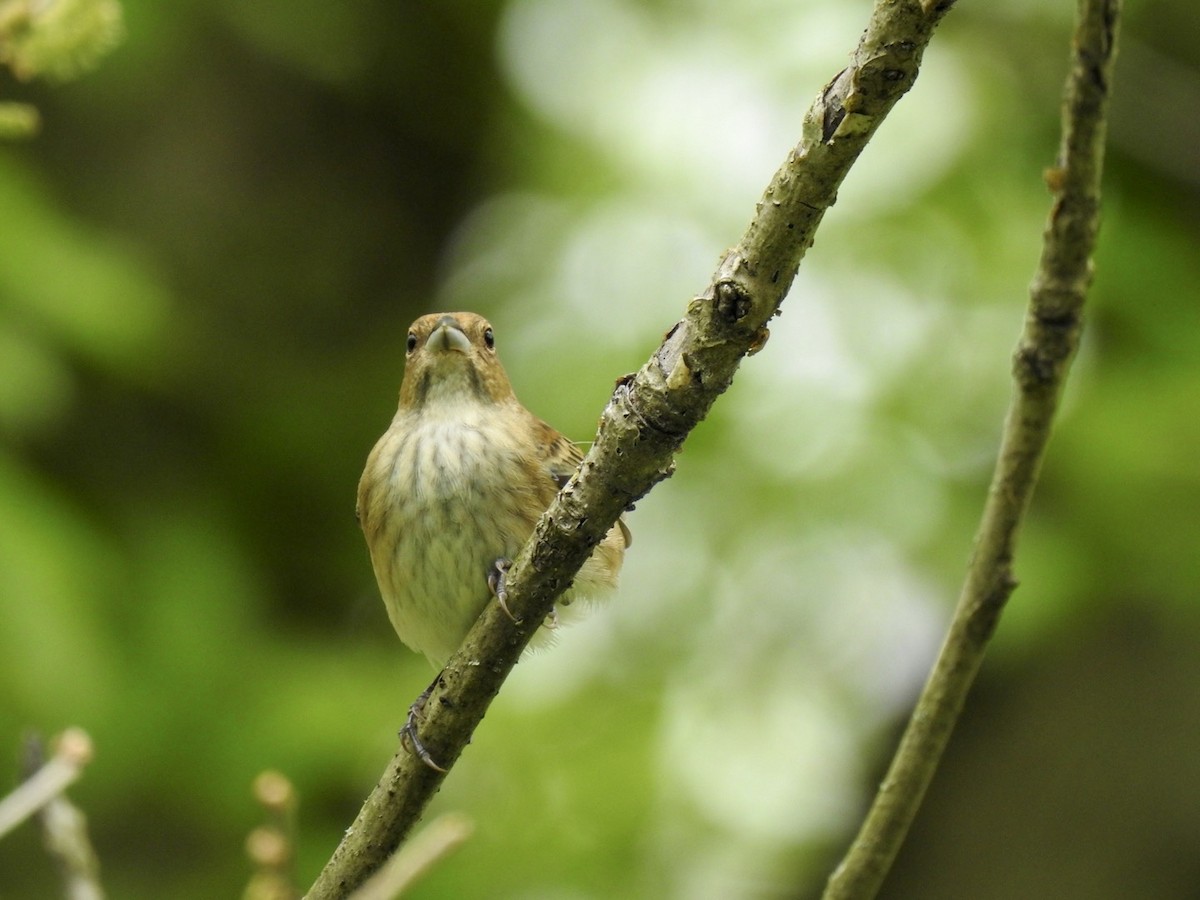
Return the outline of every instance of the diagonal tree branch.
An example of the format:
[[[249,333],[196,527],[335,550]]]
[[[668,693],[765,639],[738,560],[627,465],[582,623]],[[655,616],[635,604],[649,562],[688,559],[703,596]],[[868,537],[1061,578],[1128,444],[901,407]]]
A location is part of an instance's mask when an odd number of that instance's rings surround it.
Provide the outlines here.
[[[1014,395],[1007,415],[1000,452],[965,583],[945,642],[863,826],[827,887],[824,900],[867,900],[877,893],[917,811],[959,715],[1005,603],[1017,584],[1011,570],[1018,530],[1030,502],[1064,382],[1080,338],[1083,307],[1092,272],[1091,259],[1099,222],[1100,185],[1106,128],[1106,115],[1121,0],[1079,0],[1071,70],[1068,76],[1063,107],[1063,134],[1056,166],[1045,174],[1054,199],[1044,236],[1042,256],[1031,287],[1027,320],[1013,360]]]
[[[513,665],[556,599],[618,516],[672,471],[674,453],[730,383],[743,357],[758,350],[826,210],[834,203],[841,181],[894,104],[915,82],[924,48],[953,0],[877,0],[850,64],[819,93],[804,118],[801,140],[772,179],[743,238],[723,259],[706,291],[689,303],[684,318],[668,331],[661,346],[637,374],[620,379],[600,421],[596,441],[576,474],[560,493],[513,564],[508,577],[508,606],[520,621],[514,624],[494,603],[487,608],[445,668],[427,704],[421,739],[434,758],[447,768],[457,759]],[[400,748],[308,896],[314,900],[344,896],[384,862],[419,817],[444,776]]]

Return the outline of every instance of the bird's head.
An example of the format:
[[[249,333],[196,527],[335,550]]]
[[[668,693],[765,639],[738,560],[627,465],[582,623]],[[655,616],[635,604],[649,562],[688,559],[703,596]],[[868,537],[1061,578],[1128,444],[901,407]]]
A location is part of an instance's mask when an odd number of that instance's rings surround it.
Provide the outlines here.
[[[406,349],[406,365],[400,393],[401,408],[419,409],[430,404],[465,402],[500,404],[514,397],[510,382],[496,353],[494,332],[489,322],[474,312],[428,314],[417,319],[408,330]]]

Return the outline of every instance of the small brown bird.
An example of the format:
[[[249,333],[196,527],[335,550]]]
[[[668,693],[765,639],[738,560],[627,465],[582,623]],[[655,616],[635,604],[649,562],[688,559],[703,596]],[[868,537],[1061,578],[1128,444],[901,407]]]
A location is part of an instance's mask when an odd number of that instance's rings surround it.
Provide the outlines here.
[[[425,315],[414,322],[407,335],[407,358],[396,417],[370,453],[358,489],[357,512],[388,614],[400,639],[440,668],[457,647],[492,596],[504,604],[503,576],[540,516],[583,459],[578,447],[521,405],[497,356],[493,327],[477,313],[461,312]],[[607,534],[580,571],[559,605],[566,608],[576,597],[601,595],[615,588],[630,532],[620,521]]]

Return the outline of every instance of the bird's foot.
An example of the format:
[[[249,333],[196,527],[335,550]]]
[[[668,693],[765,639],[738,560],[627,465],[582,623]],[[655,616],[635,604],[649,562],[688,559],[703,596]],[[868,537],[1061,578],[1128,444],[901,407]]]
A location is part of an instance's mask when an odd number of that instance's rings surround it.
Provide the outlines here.
[[[508,558],[497,558],[489,570],[487,581],[490,590],[496,598],[502,610],[515,622],[519,621],[510,610],[507,605],[506,577],[512,563]],[[543,626],[552,630],[558,627],[559,619],[557,607],[552,607],[549,614],[543,622]]]
[[[447,771],[435,762],[419,738],[417,730],[418,723],[423,719],[425,706],[440,678],[440,672],[438,677],[422,692],[410,707],[404,724],[400,730],[399,735],[402,744],[406,747],[426,765],[437,772]]]
[[[489,589],[496,598],[501,608],[514,622],[518,621],[509,609],[507,605],[506,576],[513,562],[509,559],[501,557],[495,560],[488,572],[487,581]]]

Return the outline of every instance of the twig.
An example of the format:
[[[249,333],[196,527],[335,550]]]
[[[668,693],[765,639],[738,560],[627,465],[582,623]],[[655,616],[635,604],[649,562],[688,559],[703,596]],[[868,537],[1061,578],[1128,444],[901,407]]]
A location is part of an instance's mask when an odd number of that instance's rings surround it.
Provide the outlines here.
[[[83,812],[61,794],[52,799],[41,811],[44,844],[48,852],[57,861],[63,880],[65,897],[69,900],[103,900],[105,895],[99,879],[99,861],[89,839],[86,818]]]
[[[622,378],[603,414],[596,440],[575,477],[564,487],[513,564],[508,577],[508,604],[518,623],[490,604],[447,665],[426,706],[421,738],[431,755],[447,768],[454,763],[538,624],[618,515],[672,471],[674,453],[730,383],[743,357],[760,347],[821,220],[848,171],[896,101],[913,85],[926,44],[953,0],[878,0],[849,65],[818,94],[803,121],[802,138],[772,179],[741,242],[725,256],[706,292],[689,303],[684,318],[669,330],[661,346],[637,374]],[[444,776],[400,749],[308,895],[313,900],[345,896],[382,864],[417,820]]]
[[[392,900],[406,891],[437,864],[458,849],[473,833],[474,825],[471,819],[463,814],[449,813],[440,816],[417,833],[412,840],[398,850],[379,870],[351,895],[350,900]]]
[[[21,788],[31,784],[35,786],[25,799],[26,804],[36,800],[38,792],[54,791],[42,795],[43,802],[35,809],[42,823],[44,847],[56,862],[63,878],[64,896],[70,900],[103,900],[104,894],[99,878],[99,863],[88,835],[86,817],[62,792],[76,779],[92,756],[93,749],[90,737],[81,729],[71,728],[63,732],[55,742],[55,755],[47,764],[44,759],[44,746],[38,734],[30,735],[25,742],[25,768],[31,774]]]
[[[1026,325],[1013,359],[1014,395],[1006,419],[1001,447],[971,562],[946,640],[861,830],[827,885],[824,900],[868,900],[876,895],[902,843],[945,748],[1004,605],[1016,585],[1012,565],[1018,529],[1030,502],[1062,388],[1081,333],[1083,305],[1091,278],[1091,259],[1097,231],[1107,106],[1121,0],[1080,0],[1063,110],[1063,135],[1056,166],[1045,174],[1054,199],[1044,237],[1041,260],[1031,287]]]
[[[47,762],[39,767],[7,796],[0,800],[0,838],[26,819],[35,814],[80,777],[84,767],[90,760],[92,753],[91,741],[87,734],[80,729],[67,729],[58,741],[55,755]]]

